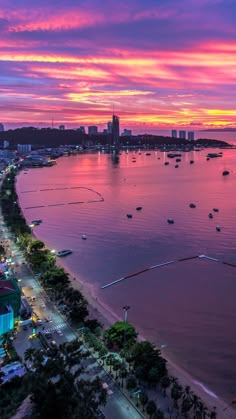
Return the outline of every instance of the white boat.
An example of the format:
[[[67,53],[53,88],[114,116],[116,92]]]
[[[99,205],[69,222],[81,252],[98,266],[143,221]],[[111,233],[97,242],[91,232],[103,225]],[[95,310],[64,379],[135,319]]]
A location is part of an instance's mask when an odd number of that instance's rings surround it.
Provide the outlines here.
[[[88,239],[87,238],[87,237],[84,233],[82,236],[83,241],[84,240]]]
[[[63,251],[59,251],[57,254],[58,257],[63,257],[68,255],[72,253],[72,251],[70,250],[61,250]]]

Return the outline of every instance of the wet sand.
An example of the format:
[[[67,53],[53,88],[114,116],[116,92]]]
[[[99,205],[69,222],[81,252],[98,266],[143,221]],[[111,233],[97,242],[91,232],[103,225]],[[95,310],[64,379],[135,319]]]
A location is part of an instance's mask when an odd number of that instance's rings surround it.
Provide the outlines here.
[[[177,378],[180,384],[184,386],[190,386],[193,392],[202,399],[202,400],[210,410],[216,407],[217,415],[219,419],[236,419],[236,411],[222,399],[205,387],[203,384],[196,380],[186,371],[173,362],[165,355],[165,351],[162,349],[162,354],[168,362],[168,366],[169,374]],[[88,302],[89,314],[89,318],[95,318],[102,324],[104,329],[108,328],[112,324],[117,321],[122,319],[121,317],[117,316],[101,303],[101,302],[87,285],[74,276],[73,272],[68,272],[68,268],[63,265],[63,261],[61,260],[56,263],[65,269],[70,275],[71,286],[76,289],[80,290]],[[139,340],[149,339],[147,335],[144,337],[141,330],[136,328],[139,333]]]

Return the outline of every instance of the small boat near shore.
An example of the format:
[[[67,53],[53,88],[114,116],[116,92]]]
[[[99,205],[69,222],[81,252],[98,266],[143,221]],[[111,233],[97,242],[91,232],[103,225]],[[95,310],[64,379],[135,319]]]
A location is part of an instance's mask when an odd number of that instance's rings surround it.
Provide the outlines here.
[[[221,227],[220,226],[216,226],[216,231],[220,232],[221,231]]]
[[[174,224],[174,220],[170,218],[166,220],[168,221],[167,222],[170,224]]]
[[[219,212],[219,209],[217,208],[213,208],[214,213],[215,212]]]
[[[86,240],[87,238],[87,237],[84,233],[82,236],[82,240]]]
[[[127,216],[127,218],[132,218],[132,214],[128,213]]]
[[[138,207],[136,207],[137,212],[138,211],[141,211],[142,209],[142,207],[140,206]]]
[[[72,250],[61,250],[63,251],[59,251],[57,254],[58,257],[63,257],[68,255],[72,253]]]
[[[208,216],[210,219],[213,219],[213,214],[211,213],[209,213]]]
[[[36,225],[40,225],[42,222],[42,220],[34,220],[30,223],[32,224],[36,226]]]
[[[191,208],[196,208],[196,205],[194,203],[190,203],[189,206]]]
[[[224,176],[229,175],[229,171],[226,170],[222,172],[223,177]]]

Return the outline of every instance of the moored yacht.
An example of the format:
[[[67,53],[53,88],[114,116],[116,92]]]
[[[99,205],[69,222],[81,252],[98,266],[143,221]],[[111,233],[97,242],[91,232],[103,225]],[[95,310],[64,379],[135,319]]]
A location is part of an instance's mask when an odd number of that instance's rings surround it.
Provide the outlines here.
[[[58,257],[61,257],[66,256],[72,253],[72,250],[62,250],[61,252],[60,250],[57,254]]]

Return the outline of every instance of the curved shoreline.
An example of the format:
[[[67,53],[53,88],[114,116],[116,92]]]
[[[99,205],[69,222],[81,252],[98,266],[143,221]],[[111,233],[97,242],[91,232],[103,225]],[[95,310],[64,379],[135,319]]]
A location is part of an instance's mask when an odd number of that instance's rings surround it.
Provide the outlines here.
[[[217,417],[224,419],[236,418],[236,414],[235,410],[222,399],[216,395],[202,383],[196,380],[186,371],[180,367],[165,355],[165,351],[162,350],[163,355],[168,362],[168,370],[172,375],[177,377],[182,385],[190,385],[192,390],[196,393],[209,408],[216,406],[217,410]],[[97,299],[90,285],[76,277],[77,274],[69,269],[67,265],[57,259],[57,265],[63,267],[70,275],[71,286],[76,289],[79,289],[87,300],[89,305],[89,317],[97,318],[106,328],[114,322],[121,319],[108,307],[105,306],[101,301]],[[142,331],[137,328],[140,340],[144,339]],[[38,238],[34,231],[33,237]],[[25,215],[22,207],[21,206],[22,213]],[[148,338],[147,334],[144,335]]]

